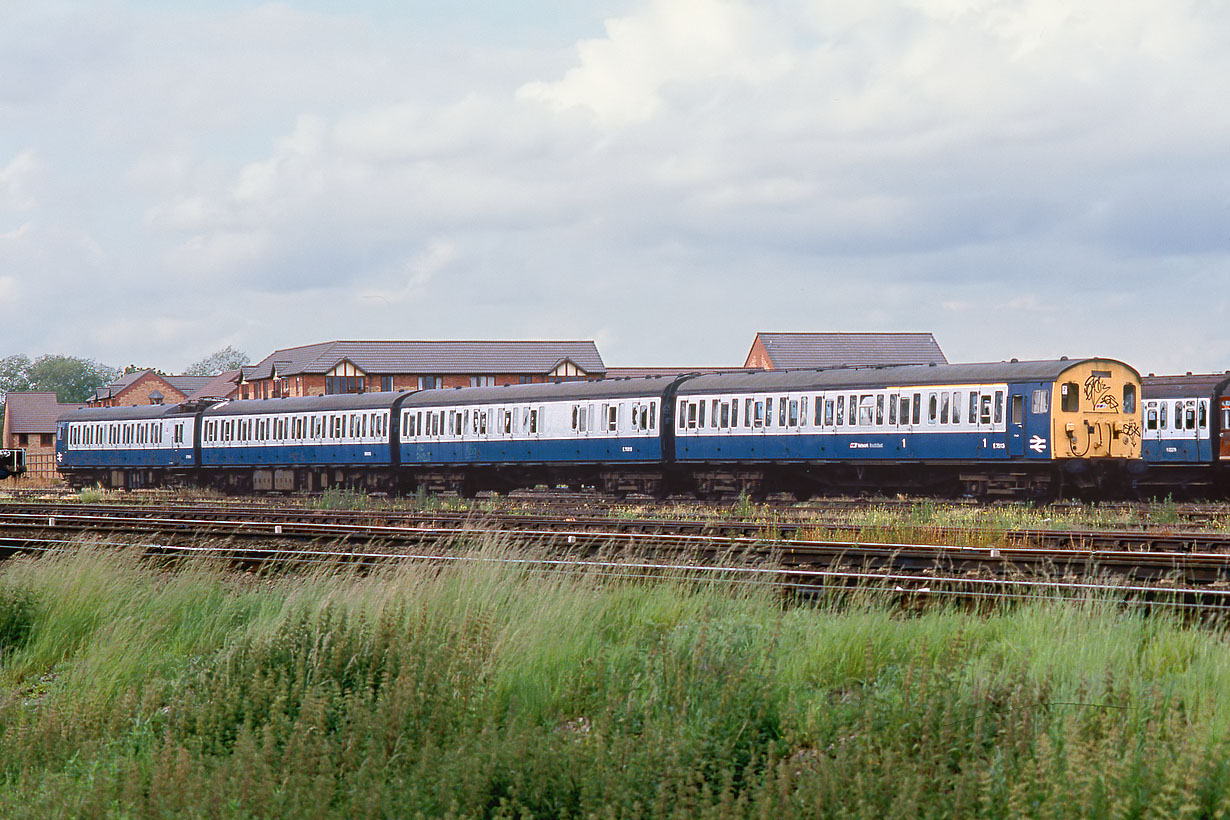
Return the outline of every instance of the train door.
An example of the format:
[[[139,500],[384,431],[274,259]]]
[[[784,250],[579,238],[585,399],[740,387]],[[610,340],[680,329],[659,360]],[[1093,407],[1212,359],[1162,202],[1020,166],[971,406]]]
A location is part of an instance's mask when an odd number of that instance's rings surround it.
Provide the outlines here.
[[[1010,386],[1009,391],[1009,401],[1007,425],[1008,435],[1008,452],[1010,457],[1019,457],[1025,455],[1025,431],[1024,427],[1025,417],[1026,388],[1019,386]]]
[[[1230,396],[1224,396],[1219,399],[1220,407],[1220,450],[1219,454],[1221,459],[1230,459]]]

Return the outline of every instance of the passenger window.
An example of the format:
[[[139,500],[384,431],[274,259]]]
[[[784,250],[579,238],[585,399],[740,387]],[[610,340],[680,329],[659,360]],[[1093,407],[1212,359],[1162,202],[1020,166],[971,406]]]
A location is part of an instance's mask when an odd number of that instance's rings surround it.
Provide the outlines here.
[[[1049,410],[1049,393],[1045,390],[1040,389],[1033,391],[1032,397],[1031,412],[1037,414],[1047,413]]]
[[[901,396],[900,403],[901,423],[907,426],[910,422],[910,400],[908,396]]]
[[[983,425],[989,425],[991,422],[991,398],[990,394],[984,394],[980,396],[980,402],[979,423]]]
[[[778,401],[778,427],[787,427],[787,399],[784,397]],[[797,416],[797,407],[794,414]]]
[[[1203,400],[1199,402],[1198,410],[1199,414],[1198,425],[1199,429],[1207,429],[1208,423],[1208,403]]]
[[[1079,386],[1075,383],[1070,382],[1061,385],[1061,410],[1064,412],[1077,412],[1079,409]]]
[[[941,394],[940,399],[940,413],[939,422],[942,424],[947,424],[949,420],[949,411],[950,399],[949,394],[946,392]]]
[[[731,403],[731,416],[730,425],[732,428],[738,426],[739,420],[739,403],[737,399]]]
[[[608,431],[613,432],[617,431],[618,423],[618,408],[615,404],[609,407],[608,414]]]
[[[825,399],[824,423],[825,427],[831,427],[834,423],[834,407],[835,403],[833,399]]]
[[[873,410],[874,404],[872,395],[864,395],[860,398],[859,405],[858,425],[862,426],[871,427],[873,419]]]
[[[730,404],[726,402],[722,402],[720,406],[720,426],[723,428],[730,428]]]
[[[718,428],[720,400],[716,399],[712,400],[710,419],[711,417],[710,426],[714,428]]]
[[[686,425],[686,412],[687,404],[685,401],[681,400],[679,404],[678,419],[678,429],[685,429]]]
[[[935,424],[938,416],[938,404],[937,395],[934,393],[929,393],[929,400],[928,423],[931,424]]]
[[[760,401],[756,401],[754,405],[754,427],[759,428],[763,427],[764,411],[764,402]]]
[[[898,396],[892,393],[889,397],[889,417],[888,422],[890,426],[895,426],[897,423],[897,418]]]
[[[847,423],[850,425],[855,425],[857,420],[856,417],[856,407],[858,407],[858,399],[856,395],[849,395]]]
[[[706,404],[702,399],[698,404],[698,422],[697,426],[702,429],[705,425],[705,414]]]
[[[799,422],[799,403],[796,399],[789,402],[789,415],[788,420],[789,426],[794,427],[798,426]]]
[[[745,399],[744,412],[744,427],[751,427],[753,420],[753,400],[750,398]]]
[[[695,429],[697,425],[697,403],[688,403],[688,413],[687,426],[691,429]]]
[[[1146,420],[1146,430],[1158,430],[1158,412],[1155,403],[1147,401],[1145,414]]]
[[[799,421],[800,426],[806,425],[808,417],[808,397],[804,396],[800,398]]]
[[[656,401],[650,403],[649,410],[649,429],[653,431],[656,427]]]
[[[954,392],[952,398],[952,424],[960,424],[961,397],[961,393],[957,392]]]
[[[1123,386],[1123,394],[1122,409],[1125,414],[1135,414],[1137,407],[1137,393],[1135,384],[1128,383]]]
[[[1195,409],[1190,401],[1185,409],[1186,429],[1191,430],[1195,429],[1196,424]]]
[[[979,395],[977,391],[971,391],[969,397],[969,412],[967,417],[970,423],[973,424],[977,423],[978,417],[978,405]]]
[[[839,426],[843,425],[844,421],[844,408],[845,396],[837,396],[836,415],[836,425]]]
[[[999,425],[1003,419],[1003,401],[1004,395],[1003,391],[995,391],[995,400],[994,423]]]
[[[920,424],[921,414],[921,393],[914,393],[912,401],[912,424],[916,425]]]
[[[1159,407],[1160,413],[1159,423],[1160,429],[1167,429],[1168,423],[1168,403],[1164,402],[1161,402]]]
[[[884,396],[882,394],[876,396],[876,407],[875,424],[878,426],[883,426],[884,422]]]
[[[774,400],[770,397],[765,399],[765,408],[764,423],[766,427],[772,426]]]

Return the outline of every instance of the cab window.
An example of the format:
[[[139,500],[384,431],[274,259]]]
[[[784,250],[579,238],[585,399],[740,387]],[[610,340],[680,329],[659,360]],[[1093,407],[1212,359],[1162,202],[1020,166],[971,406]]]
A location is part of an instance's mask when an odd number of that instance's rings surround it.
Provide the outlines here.
[[[1123,386],[1123,394],[1122,409],[1125,414],[1135,414],[1137,406],[1137,393],[1135,384],[1128,383]]]
[[[1077,384],[1072,382],[1061,384],[1061,410],[1064,412],[1077,412],[1079,409],[1079,388]]]

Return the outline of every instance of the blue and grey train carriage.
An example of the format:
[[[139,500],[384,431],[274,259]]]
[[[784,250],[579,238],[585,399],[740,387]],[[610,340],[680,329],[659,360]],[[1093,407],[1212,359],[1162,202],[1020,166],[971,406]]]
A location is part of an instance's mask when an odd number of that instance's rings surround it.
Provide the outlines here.
[[[672,389],[673,380],[659,377],[419,391],[399,402],[399,442],[396,458],[403,472],[412,475],[416,484],[429,490],[469,492],[479,489],[506,489],[543,484],[592,485],[613,493],[627,491],[658,493],[664,490],[660,415],[663,410],[663,395]]]
[[[1142,378],[1142,471],[1136,483],[1144,494],[1223,494],[1230,485],[1230,372],[1218,374],[1192,374],[1169,376],[1148,375]]]
[[[56,452],[57,469],[75,486],[96,483],[116,487],[150,486],[181,483],[196,483],[193,474],[199,461],[194,445],[196,414],[177,405],[147,405],[133,407],[83,408],[70,411],[57,421]]]
[[[704,375],[691,378],[678,387],[673,457],[679,465],[689,465],[700,493],[853,488],[959,491],[976,495],[1046,495],[1064,486],[1088,487],[1123,480],[1126,461],[1140,457],[1139,374],[1125,363],[1108,359],[1061,360]]]

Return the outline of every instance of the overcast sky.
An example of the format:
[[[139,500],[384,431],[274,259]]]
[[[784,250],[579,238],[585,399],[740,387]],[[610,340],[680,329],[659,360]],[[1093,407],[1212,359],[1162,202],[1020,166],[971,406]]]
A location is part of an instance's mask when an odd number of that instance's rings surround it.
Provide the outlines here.
[[[333,339],[595,339],[608,366],[741,365],[757,331],[932,331],[952,362],[1097,354],[1125,359],[1145,372],[1230,370],[1230,4],[1219,0],[591,0],[353,0],[348,3],[131,0],[0,2],[0,355],[59,353],[178,371],[229,343],[259,360],[277,348]]]

